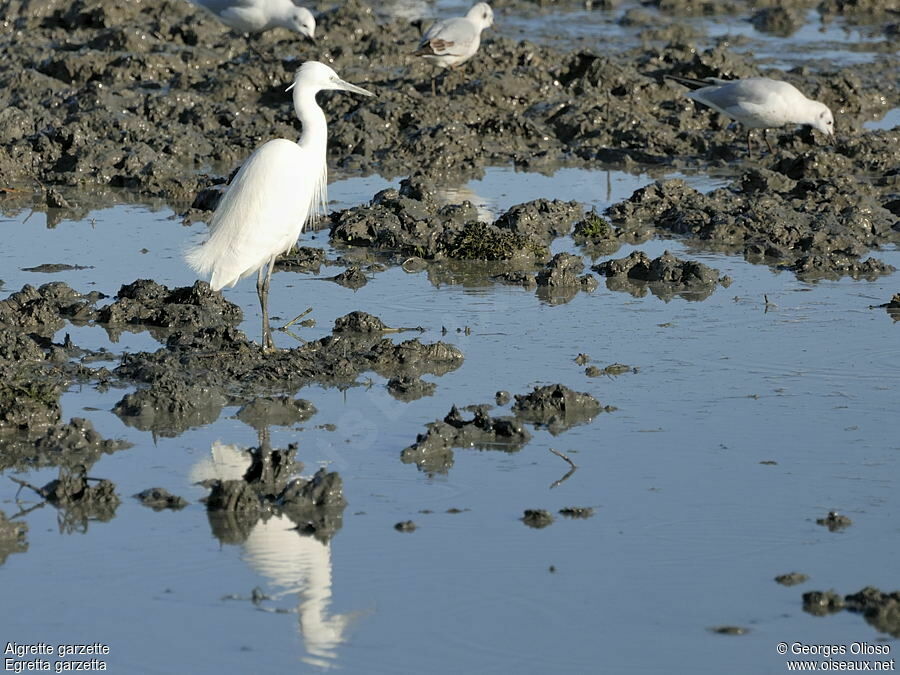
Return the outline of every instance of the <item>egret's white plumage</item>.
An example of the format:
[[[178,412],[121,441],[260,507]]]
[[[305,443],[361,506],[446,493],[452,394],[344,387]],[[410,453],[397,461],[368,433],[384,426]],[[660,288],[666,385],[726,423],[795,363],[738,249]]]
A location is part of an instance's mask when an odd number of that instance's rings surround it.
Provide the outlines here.
[[[439,21],[432,25],[423,35],[415,55],[419,55],[441,67],[452,68],[470,59],[477,51],[480,45],[481,32],[493,24],[493,11],[487,3],[481,1],[469,10],[466,16]]]
[[[296,32],[313,41],[316,25],[314,15],[307,9],[298,5],[292,0],[194,0],[195,3],[206,8],[214,14],[226,25],[238,33],[260,33],[279,27]]]
[[[695,89],[686,94],[689,98],[704,104],[744,125],[748,130],[747,141],[750,149],[750,130],[775,128],[789,124],[808,125],[830,137],[834,132],[834,120],[831,111],[825,104],[809,99],[791,84],[765,77],[758,77],[734,80],[711,78],[704,80],[668,76],[668,78]],[[764,137],[771,151],[771,146],[763,131]]]
[[[267,298],[269,282],[276,257],[285,252],[296,242],[306,222],[325,210],[327,181],[327,124],[325,116],[315,99],[316,92],[323,90],[343,90],[370,96],[371,92],[341,80],[331,68],[321,63],[310,61],[300,67],[291,86],[295,111],[304,128],[298,144],[282,138],[269,141],[255,151],[239,170],[211,219],[209,237],[206,242],[188,251],[186,261],[201,276],[210,276],[213,290],[233,285],[255,271],[259,272],[257,287],[262,310],[264,349],[274,349],[268,323]]]

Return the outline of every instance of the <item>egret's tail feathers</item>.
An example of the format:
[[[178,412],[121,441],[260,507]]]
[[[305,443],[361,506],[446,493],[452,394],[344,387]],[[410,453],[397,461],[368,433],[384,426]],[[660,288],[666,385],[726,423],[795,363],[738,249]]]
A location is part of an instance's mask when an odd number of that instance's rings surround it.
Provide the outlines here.
[[[218,291],[225,287],[236,282],[238,279],[228,279],[221,268],[216,268],[216,261],[215,257],[212,253],[210,247],[205,244],[192,247],[185,253],[185,259],[188,264],[200,277],[204,278],[211,277],[210,282],[210,286],[214,291]]]

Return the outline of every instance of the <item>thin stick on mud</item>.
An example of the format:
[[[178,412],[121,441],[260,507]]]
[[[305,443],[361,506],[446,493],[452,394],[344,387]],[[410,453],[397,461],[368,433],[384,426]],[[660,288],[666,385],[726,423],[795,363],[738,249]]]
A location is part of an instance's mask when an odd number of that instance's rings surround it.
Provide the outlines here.
[[[565,461],[571,466],[572,470],[574,470],[578,468],[572,460],[565,454],[552,448],[548,448],[550,452],[561,458]]]
[[[558,456],[567,462],[571,467],[565,475],[551,484],[549,489],[553,489],[567,480],[578,468],[568,456],[552,448],[549,448],[550,452]]]
[[[24,486],[32,490],[44,499],[46,496],[41,489],[25,481],[10,476],[9,478],[20,486],[19,490],[17,491],[16,496]]]
[[[298,315],[293,319],[280,328],[279,330],[284,331],[288,328],[296,323],[301,319],[313,311],[313,307],[308,307],[305,311]]]

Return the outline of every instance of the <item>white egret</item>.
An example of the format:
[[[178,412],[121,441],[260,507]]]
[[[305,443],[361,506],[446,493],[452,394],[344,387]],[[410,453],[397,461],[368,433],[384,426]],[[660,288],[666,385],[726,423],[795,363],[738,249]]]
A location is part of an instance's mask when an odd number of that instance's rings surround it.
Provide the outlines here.
[[[694,89],[686,94],[689,98],[704,104],[744,125],[747,129],[748,152],[752,152],[750,132],[754,129],[763,129],[762,133],[770,152],[774,152],[765,130],[790,124],[807,125],[832,138],[834,132],[834,119],[831,111],[825,104],[809,99],[791,84],[765,77],[757,77],[733,80],[710,78],[702,80],[672,76],[665,77]]]
[[[239,170],[212,217],[208,241],[191,249],[186,255],[187,262],[198,274],[211,277],[210,286],[217,291],[258,271],[257,289],[262,313],[262,343],[264,352],[274,350],[268,315],[268,291],[275,259],[295,244],[307,220],[325,213],[327,182],[327,124],[325,115],[314,99],[320,90],[342,90],[373,97],[371,92],[342,80],[329,66],[310,60],[297,69],[292,85],[294,109],[303,127],[299,143],[284,139],[270,140],[256,150]]]
[[[444,68],[454,68],[471,58],[479,50],[481,32],[493,24],[493,11],[487,3],[479,2],[470,9],[465,17],[453,18],[436,22],[425,32],[414,55],[421,56],[438,66]],[[434,90],[434,80],[431,86]]]
[[[237,33],[248,34],[261,33],[279,27],[295,32],[314,42],[316,23],[313,14],[307,9],[298,5],[292,0],[194,0],[195,4],[205,7],[214,14],[226,25]]]

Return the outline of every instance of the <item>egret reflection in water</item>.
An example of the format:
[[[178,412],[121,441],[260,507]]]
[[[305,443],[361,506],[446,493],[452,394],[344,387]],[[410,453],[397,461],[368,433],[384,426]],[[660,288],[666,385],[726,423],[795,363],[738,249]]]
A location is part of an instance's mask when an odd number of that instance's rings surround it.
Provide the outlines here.
[[[346,641],[348,625],[361,613],[329,614],[333,583],[330,535],[323,541],[321,536],[312,536],[298,530],[298,523],[285,514],[276,512],[254,519],[242,519],[233,514],[209,514],[215,535],[226,543],[240,544],[244,561],[265,580],[262,587],[268,599],[279,600],[297,594],[298,628],[306,650],[305,662],[318,667],[329,667],[335,664],[338,647]],[[241,480],[252,462],[251,451],[217,441],[212,446],[210,454],[193,467],[190,476],[193,481],[220,480]],[[268,451],[268,433],[260,432],[260,451]]]

